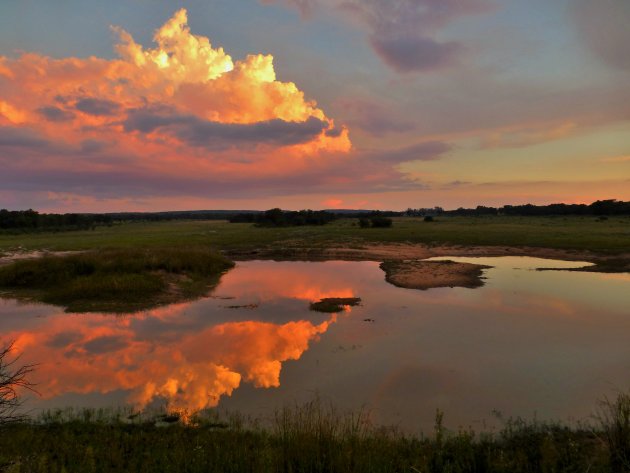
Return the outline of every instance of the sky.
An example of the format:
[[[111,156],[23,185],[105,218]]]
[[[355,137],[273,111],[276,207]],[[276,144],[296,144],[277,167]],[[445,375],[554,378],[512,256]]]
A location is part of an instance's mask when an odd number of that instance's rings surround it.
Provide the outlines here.
[[[175,2],[158,0],[64,0],[60,1],[2,0],[0,4],[0,208],[63,212],[143,211],[212,209],[333,208],[401,209],[439,206],[449,208],[531,203],[588,203],[600,199],[630,200],[630,13],[629,0],[283,0],[205,0]]]

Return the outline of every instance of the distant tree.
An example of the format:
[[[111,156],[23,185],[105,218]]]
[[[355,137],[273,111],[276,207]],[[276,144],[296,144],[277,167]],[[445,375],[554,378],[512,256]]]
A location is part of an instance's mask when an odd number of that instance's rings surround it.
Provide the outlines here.
[[[323,225],[338,218],[334,213],[323,211],[304,210],[296,211],[284,211],[278,208],[274,208],[266,211],[261,214],[254,215],[254,221],[257,226],[266,227],[296,226],[313,225]]]
[[[363,217],[359,219],[359,226],[362,228],[369,228],[371,225],[370,219]]]
[[[18,421],[23,419],[23,416],[18,414],[18,410],[22,403],[18,390],[23,389],[34,391],[34,385],[26,378],[34,369],[34,365],[28,365],[16,366],[19,357],[8,360],[10,354],[14,347],[13,343],[10,344],[4,348],[0,349],[0,425]]]
[[[230,217],[229,217],[228,221],[231,223],[253,223],[255,220],[255,214],[251,213],[239,213],[235,215]]]
[[[394,221],[390,218],[381,216],[374,216],[376,217],[371,217],[371,221],[372,227],[376,227],[383,228],[391,227]]]
[[[274,208],[264,212],[264,219],[270,224],[274,226],[281,226],[284,222],[284,216],[282,210],[279,208]]]
[[[425,222],[433,222],[434,220],[433,216],[427,215],[429,216],[425,216],[424,219]]]
[[[630,202],[625,202],[619,201],[612,199],[607,200],[602,200],[594,202],[590,206],[591,211],[596,215],[611,215],[630,214]]]

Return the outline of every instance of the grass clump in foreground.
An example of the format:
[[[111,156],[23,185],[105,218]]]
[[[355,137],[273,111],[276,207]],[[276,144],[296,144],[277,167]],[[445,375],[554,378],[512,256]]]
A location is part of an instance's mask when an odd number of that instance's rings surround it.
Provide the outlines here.
[[[300,406],[286,407],[264,422],[249,419],[233,414],[223,419],[213,411],[192,417],[189,424],[157,422],[141,416],[107,415],[93,411],[77,412],[71,415],[48,414],[37,421],[6,425],[0,431],[0,471],[5,472],[167,472],[340,472],[507,473],[554,472],[627,473],[626,465],[616,463],[618,444],[608,442],[605,432],[612,427],[608,422],[595,427],[569,427],[553,423],[527,422],[519,419],[507,421],[501,430],[492,434],[477,434],[469,430],[450,431],[444,428],[442,412],[437,412],[433,436],[409,436],[394,428],[380,428],[370,424],[368,412],[342,413],[330,406],[316,400]]]
[[[213,250],[202,247],[188,248],[149,248],[115,249],[88,252],[67,256],[47,256],[37,259],[17,261],[10,265],[0,268],[0,289],[15,297],[31,299],[65,307],[68,312],[98,311],[103,312],[125,312],[144,309],[204,295],[210,286],[217,283],[221,274],[234,265],[231,261]]]
[[[630,472],[630,395],[621,394],[614,400],[606,399],[601,402],[601,406],[597,418],[602,426],[601,433],[601,437],[609,447],[611,456],[610,460],[611,466],[611,470],[617,472]]]

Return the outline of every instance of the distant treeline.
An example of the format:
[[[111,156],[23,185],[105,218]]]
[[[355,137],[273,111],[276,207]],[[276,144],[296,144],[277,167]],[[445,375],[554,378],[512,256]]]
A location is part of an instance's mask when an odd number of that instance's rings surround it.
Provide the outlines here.
[[[0,230],[8,231],[29,232],[41,230],[43,231],[66,230],[83,230],[92,228],[98,225],[107,225],[111,224],[113,220],[110,216],[103,214],[78,214],[74,213],[58,214],[52,214],[40,213],[31,209],[24,211],[11,211],[4,209],[0,209]]]
[[[477,216],[496,215],[519,216],[557,216],[580,215],[586,216],[591,215],[601,216],[624,215],[630,215],[630,202],[619,201],[612,199],[607,200],[599,200],[589,205],[583,204],[566,204],[534,205],[530,204],[520,205],[506,205],[502,207],[494,207],[478,206],[475,208],[459,208],[455,210],[445,210],[440,207],[414,209],[410,208],[402,214],[410,216],[424,216],[428,215],[435,216],[443,215],[452,216]]]
[[[110,213],[104,214],[109,216],[116,221],[159,221],[182,220],[228,220],[239,214],[244,213],[259,214],[263,211],[229,210],[200,210],[196,211],[176,211],[154,212],[124,212]]]
[[[369,219],[377,217],[418,216],[573,216],[630,216],[630,202],[609,199],[596,201],[590,204],[511,205],[499,207],[478,206],[474,208],[460,208],[453,210],[445,210],[441,207],[408,209],[404,212],[360,210],[311,210],[287,211],[276,208],[265,211],[249,210],[210,210],[188,211],[151,212],[81,213],[68,213],[62,214],[40,213],[31,209],[23,211],[0,210],[0,232],[19,232],[77,230],[89,229],[101,225],[110,225],[115,222],[190,220],[228,220],[234,223],[251,223],[261,226],[284,226],[323,225],[339,218],[358,218]]]
[[[259,213],[240,213],[228,219],[232,223],[253,223],[259,226],[271,226],[275,227],[288,226],[323,225],[338,218],[337,214],[326,211],[303,210],[299,211],[284,211],[279,208],[275,208]]]

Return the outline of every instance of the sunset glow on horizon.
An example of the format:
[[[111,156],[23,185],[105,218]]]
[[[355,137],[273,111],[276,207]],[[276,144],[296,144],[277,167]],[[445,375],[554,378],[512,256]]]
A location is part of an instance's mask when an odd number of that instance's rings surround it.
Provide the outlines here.
[[[0,207],[16,210],[31,208],[45,212],[102,212],[212,209],[323,208],[403,209],[413,207],[565,203],[588,203],[600,199],[630,200],[630,62],[628,54],[630,7],[624,0],[605,0],[596,7],[586,0],[537,1],[449,0],[284,1],[222,0],[214,2],[185,1],[176,10],[170,2],[136,3],[109,9],[94,2],[66,2],[55,7],[37,2],[5,2],[0,9]]]

